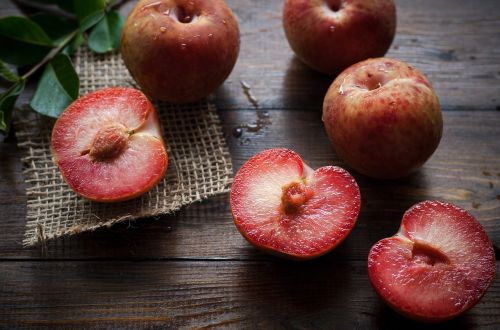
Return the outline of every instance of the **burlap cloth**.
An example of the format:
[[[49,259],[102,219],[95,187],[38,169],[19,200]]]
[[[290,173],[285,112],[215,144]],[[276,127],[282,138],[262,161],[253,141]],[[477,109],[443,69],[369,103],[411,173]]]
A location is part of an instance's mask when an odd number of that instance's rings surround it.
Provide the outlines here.
[[[20,111],[15,123],[17,141],[22,153],[27,196],[27,222],[23,245],[28,246],[61,236],[74,234],[107,226],[123,221],[171,213],[186,205],[229,190],[232,179],[232,164],[216,109],[209,101],[183,106],[176,106],[159,102],[155,103],[164,132],[164,137],[168,147],[169,163],[166,176],[152,190],[140,197],[133,200],[119,203],[107,204],[91,202],[76,195],[63,180],[50,152],[50,135],[54,120],[36,114],[28,110]],[[104,55],[97,55],[82,47],[74,57],[74,64],[80,79],[80,95],[109,86],[133,86],[134,83],[118,54]]]

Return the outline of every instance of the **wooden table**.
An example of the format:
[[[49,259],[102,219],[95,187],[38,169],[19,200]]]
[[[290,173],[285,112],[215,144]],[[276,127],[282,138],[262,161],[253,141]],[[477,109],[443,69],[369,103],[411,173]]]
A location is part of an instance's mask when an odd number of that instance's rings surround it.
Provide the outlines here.
[[[303,263],[280,260],[258,252],[242,238],[232,223],[227,196],[220,196],[184,209],[175,215],[129,223],[50,242],[45,256],[37,248],[23,249],[21,244],[26,218],[26,199],[18,148],[14,137],[0,144],[0,327],[91,327],[134,328],[138,327],[319,328],[411,328],[420,326],[400,316],[384,305],[371,288],[367,275],[367,253],[376,241],[397,232],[403,211],[418,201],[436,199],[454,203],[470,211],[481,222],[496,246],[500,246],[500,2],[496,0],[397,0],[398,18],[397,36],[387,56],[411,62],[426,74],[435,86],[444,110],[444,135],[438,150],[419,172],[403,180],[379,182],[356,175],[362,194],[362,209],[357,225],[346,241],[332,253],[316,261]],[[229,0],[229,4],[238,16],[241,28],[241,50],[238,62],[231,76],[215,95],[236,170],[253,154],[269,147],[288,147],[297,151],[314,167],[331,164],[346,166],[336,155],[327,139],[321,120],[321,103],[332,78],[315,73],[296,60],[286,42],[281,24],[281,0]],[[480,303],[464,315],[438,328],[500,328],[500,280],[498,276]],[[14,14],[18,11],[9,1],[1,0],[0,9],[1,16]],[[240,137],[233,135],[233,129],[243,124],[259,124],[260,130],[245,129]],[[258,101],[257,108],[245,94],[241,82],[249,85],[252,94]],[[29,95],[25,95],[19,103],[27,103]]]

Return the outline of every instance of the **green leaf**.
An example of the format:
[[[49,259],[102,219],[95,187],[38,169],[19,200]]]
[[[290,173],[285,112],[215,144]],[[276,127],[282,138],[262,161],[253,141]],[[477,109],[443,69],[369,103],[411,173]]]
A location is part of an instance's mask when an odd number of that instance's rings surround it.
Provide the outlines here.
[[[67,106],[78,97],[79,89],[79,79],[72,65],[70,58],[64,54],[59,54],[51,61],[47,65],[40,80],[36,91],[30,104],[33,109],[39,113],[52,117],[58,117]]]
[[[76,35],[72,40],[62,51],[62,53],[68,55],[72,55],[85,41],[84,33],[80,32],[76,34]]]
[[[119,13],[115,11],[107,13],[105,17],[93,28],[89,35],[88,45],[90,49],[98,53],[103,53],[114,50],[118,48],[120,44],[121,30],[123,26],[123,19]]]
[[[32,21],[38,24],[55,44],[59,43],[64,37],[78,28],[78,23],[74,20],[51,14],[43,13],[39,13],[30,17]]]
[[[11,16],[0,19],[0,34],[22,42],[30,43],[45,46],[52,46],[52,42],[51,40],[38,24],[29,19],[24,17]]]
[[[35,63],[41,60],[50,51],[53,46],[52,41],[38,24],[26,18],[13,16],[0,19],[0,60],[19,66],[23,66]]]
[[[105,11],[98,11],[86,17],[80,24],[80,32],[84,32],[95,25],[102,20],[105,15]]]
[[[8,81],[12,82],[16,82],[19,80],[19,76],[15,73],[9,69],[9,68],[4,62],[0,61],[0,77],[1,77]]]
[[[76,16],[81,25],[91,16],[98,12],[102,12],[104,16],[104,11],[106,8],[106,0],[73,0],[73,5],[75,9]]]
[[[6,92],[0,95],[0,131],[5,132],[7,136],[9,131],[12,117],[13,110],[18,97],[23,90],[25,86],[24,80],[20,80],[11,88]]]

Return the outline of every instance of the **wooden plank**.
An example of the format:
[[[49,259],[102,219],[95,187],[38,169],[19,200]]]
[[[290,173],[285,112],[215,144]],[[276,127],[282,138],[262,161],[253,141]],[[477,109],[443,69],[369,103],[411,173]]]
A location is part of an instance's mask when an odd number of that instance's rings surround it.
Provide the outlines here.
[[[397,0],[397,31],[395,40],[387,56],[401,59],[414,65],[427,75],[436,89],[445,110],[485,110],[500,109],[500,52],[498,47],[500,40],[500,2],[495,0],[487,0],[479,2],[472,0],[457,1],[453,0]],[[248,84],[254,97],[259,100],[259,107],[269,109],[320,109],[326,91],[333,78],[315,73],[307,68],[295,58],[287,43],[281,24],[282,13],[282,1],[270,1],[264,0],[248,1],[228,0],[229,4],[238,17],[241,29],[241,49],[239,59],[234,71],[216,95],[219,108],[229,109],[254,108],[242,89],[241,80]]]
[[[370,247],[381,238],[392,235],[397,231],[403,212],[412,205],[425,199],[436,199],[454,203],[468,210],[481,221],[494,243],[500,246],[500,146],[497,141],[500,134],[500,112],[463,112],[445,112],[445,129],[443,139],[438,150],[422,170],[406,179],[385,182],[368,179],[356,174],[362,195],[362,211],[354,232],[328,259],[344,259],[365,260]],[[232,223],[227,195],[186,208],[175,215],[143,220],[55,241],[49,243],[47,257],[68,259],[77,258],[201,258],[224,259],[261,259],[266,257],[252,248],[240,235]],[[346,166],[335,154],[325,134],[318,111],[269,111],[267,115],[254,111],[220,111],[236,170],[256,152],[273,147],[287,147],[296,150],[313,168],[331,164]],[[22,249],[21,243],[25,222],[25,200],[17,148],[12,143],[0,144],[0,206],[4,227],[0,234],[0,258],[39,258],[39,249]],[[249,124],[251,129],[245,129],[239,138],[232,134],[234,128]]]
[[[408,321],[385,306],[371,289],[366,273],[366,256],[371,245],[380,238],[395,233],[405,208],[423,199],[439,199],[455,203],[469,210],[482,222],[495,244],[500,245],[500,144],[500,112],[479,110],[500,110],[500,51],[500,2],[495,0],[473,1],[398,0],[398,35],[388,55],[408,61],[426,73],[436,87],[444,110],[465,110],[445,113],[445,133],[440,148],[420,172],[406,179],[389,182],[379,182],[356,175],[363,194],[363,208],[359,221],[352,234],[335,252],[317,261],[306,263],[286,262],[262,255],[245,242],[233,226],[226,195],[191,206],[174,215],[141,221],[51,242],[48,255],[41,257],[38,249],[23,249],[20,245],[26,217],[24,187],[18,150],[13,140],[0,144],[0,263],[0,327],[123,328],[151,327],[304,328],[418,328],[419,324]],[[281,26],[281,1],[228,1],[241,23],[241,53],[235,70],[216,95],[217,107],[228,110],[253,109],[246,111],[221,111],[236,169],[255,152],[272,147],[288,147],[297,150],[313,166],[332,164],[346,166],[336,156],[323,131],[320,111],[324,93],[333,78],[314,73],[295,59],[286,42]],[[461,318],[436,328],[499,328],[500,282],[497,278],[481,303]],[[0,17],[18,13],[10,1],[0,1]],[[247,83],[263,112],[256,112],[240,82]],[[29,87],[18,104],[25,106],[34,87]],[[233,136],[233,129],[243,126],[243,135]],[[123,10],[131,10],[132,1]],[[141,262],[122,261],[134,258]]]
[[[487,110],[500,109],[500,52],[498,48],[500,40],[500,2],[496,0],[482,0],[479,5],[476,0],[439,0],[397,0],[398,21],[396,38],[387,56],[402,59],[414,65],[425,73],[434,85],[445,110]],[[234,71],[216,94],[217,106],[222,109],[250,109],[254,107],[242,87],[241,82],[248,84],[252,94],[258,101],[261,109],[320,109],[326,91],[333,78],[313,72],[296,59],[288,45],[282,27],[282,1],[255,0],[251,1],[227,0],[239,20],[241,35],[241,46],[239,58]],[[1,1],[0,6],[0,17],[19,13],[10,1]],[[130,1],[121,9],[125,15],[133,7],[134,2]]]
[[[0,322],[5,328],[38,326],[71,328],[75,327],[90,328],[110,327],[123,329],[151,326],[167,328],[217,327],[240,328],[337,328],[342,329],[389,328],[408,329],[419,325],[400,316],[385,306],[372,289],[367,276],[366,262],[326,261],[303,263],[277,261],[275,262],[231,262],[227,261],[171,262],[3,262],[0,277]],[[491,328],[499,327],[500,293],[500,279],[496,278],[481,302],[462,317],[438,327],[454,329],[464,327]],[[497,261],[497,272],[500,267]]]

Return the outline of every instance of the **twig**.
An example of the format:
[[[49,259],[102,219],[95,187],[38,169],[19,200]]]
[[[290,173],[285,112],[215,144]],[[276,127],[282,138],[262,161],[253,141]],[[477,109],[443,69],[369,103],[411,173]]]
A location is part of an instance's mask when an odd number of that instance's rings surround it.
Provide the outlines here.
[[[76,19],[75,15],[69,13],[55,6],[49,6],[34,2],[27,0],[11,0],[16,4],[20,10],[26,14],[35,13],[41,11],[59,16],[63,16],[69,18]]]
[[[118,1],[110,6],[109,6],[108,10],[110,11],[117,10],[121,7],[130,0],[120,0]]]
[[[57,47],[53,49],[46,55],[44,59],[32,68],[25,74],[21,77],[21,80],[25,80],[27,79],[56,56],[76,35],[79,31],[79,29],[76,29],[63,40]]]

